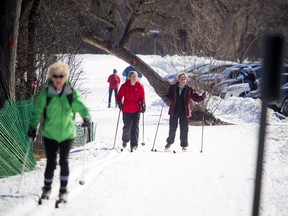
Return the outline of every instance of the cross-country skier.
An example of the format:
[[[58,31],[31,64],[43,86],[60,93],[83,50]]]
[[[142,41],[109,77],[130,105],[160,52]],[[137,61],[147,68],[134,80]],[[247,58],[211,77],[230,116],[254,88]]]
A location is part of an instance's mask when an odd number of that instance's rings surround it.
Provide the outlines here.
[[[164,150],[169,150],[170,146],[174,143],[176,130],[178,126],[178,121],[180,121],[180,138],[182,150],[186,152],[188,145],[188,120],[191,116],[190,100],[192,99],[197,102],[201,102],[205,99],[206,95],[204,92],[200,97],[192,87],[187,84],[188,78],[185,73],[180,73],[177,78],[178,82],[173,85],[171,85],[167,94],[165,100],[170,106],[169,113],[170,117],[169,124],[169,136],[166,141],[167,143]]]
[[[107,82],[109,83],[109,91],[108,108],[112,107],[111,106],[111,102],[112,94],[114,91],[115,99],[116,102],[116,96],[118,92],[119,85],[121,81],[119,75],[118,77],[117,71],[115,68],[113,71],[113,75],[112,73],[108,78]]]
[[[137,72],[135,71],[131,71],[128,76],[130,78],[121,86],[116,98],[117,103],[119,108],[123,113],[123,122],[124,124],[122,138],[123,144],[123,148],[126,148],[128,142],[130,141],[131,152],[132,151],[138,148],[138,144],[139,130],[139,126],[140,112],[144,113],[146,109],[144,88],[142,84],[138,81]]]
[[[59,200],[67,196],[67,187],[69,174],[68,157],[73,142],[76,136],[75,113],[79,112],[84,121],[82,127],[88,127],[90,124],[90,113],[84,102],[76,89],[72,88],[68,82],[69,73],[69,69],[67,64],[61,61],[58,61],[49,67],[48,77],[49,81],[47,86],[41,91],[34,106],[30,123],[30,128],[28,132],[28,136],[34,138],[36,137],[36,129],[42,116],[44,117],[43,130],[42,135],[43,135],[45,150],[47,161],[44,177],[44,186],[42,189],[43,192],[41,198],[44,199],[49,199],[51,192],[51,187],[56,166],[57,153],[59,149],[60,158],[59,163],[61,168],[60,175],[60,181]]]

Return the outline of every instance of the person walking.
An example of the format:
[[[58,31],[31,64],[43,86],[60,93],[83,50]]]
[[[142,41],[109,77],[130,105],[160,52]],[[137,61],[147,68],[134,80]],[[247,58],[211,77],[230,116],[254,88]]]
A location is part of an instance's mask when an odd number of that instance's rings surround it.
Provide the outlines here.
[[[109,93],[108,104],[108,108],[112,107],[111,106],[111,102],[112,94],[114,91],[115,99],[116,102],[116,96],[118,92],[119,85],[121,81],[119,75],[118,77],[117,71],[115,68],[113,71],[113,74],[109,76],[107,81],[109,84]],[[117,107],[117,104],[116,105]]]
[[[60,172],[60,181],[59,200],[67,196],[67,189],[69,174],[69,170],[68,159],[70,150],[73,142],[76,137],[75,113],[79,112],[84,122],[81,126],[86,127],[90,126],[90,121],[91,117],[88,109],[77,90],[71,87],[68,81],[69,73],[69,69],[67,64],[61,61],[59,61],[49,66],[48,77],[49,81],[46,87],[41,91],[33,108],[32,115],[29,126],[28,136],[35,139],[36,135],[36,130],[42,116],[44,119],[42,135],[44,140],[44,144],[47,161],[44,177],[44,186],[42,189],[41,199],[49,199],[54,173],[56,166],[57,153],[59,149],[60,158],[59,163],[61,169]]]
[[[139,131],[139,126],[140,112],[144,113],[146,111],[145,98],[145,94],[143,85],[138,81],[138,76],[136,71],[131,71],[128,76],[130,78],[121,86],[116,98],[117,103],[119,108],[123,113],[123,122],[124,124],[122,137],[123,145],[122,143],[123,148],[126,148],[128,142],[130,141],[131,152],[137,149],[138,145]]]
[[[200,96],[192,87],[187,84],[188,78],[185,73],[180,73],[177,78],[178,82],[173,85],[171,85],[165,98],[165,102],[170,105],[169,112],[170,117],[169,122],[169,135],[166,141],[167,143],[164,150],[169,150],[170,146],[174,143],[175,139],[175,135],[178,125],[178,120],[180,123],[180,145],[183,151],[186,151],[188,146],[188,132],[189,128],[188,121],[191,116],[190,100],[197,102],[202,102],[206,96],[205,92]]]

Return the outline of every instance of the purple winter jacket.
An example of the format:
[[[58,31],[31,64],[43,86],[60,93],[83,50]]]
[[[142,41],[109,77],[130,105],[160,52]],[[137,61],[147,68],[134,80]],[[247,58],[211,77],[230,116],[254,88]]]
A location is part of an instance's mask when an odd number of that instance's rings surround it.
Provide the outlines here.
[[[190,118],[192,115],[190,104],[190,99],[191,99],[196,102],[201,102],[205,99],[197,93],[191,86],[187,85],[183,88],[185,88],[184,99],[185,115],[186,113],[187,118]],[[177,88],[179,84],[179,82],[178,82],[175,84],[170,86],[170,87],[166,96],[166,103],[170,104],[169,115],[172,116],[174,115],[176,101],[176,97],[178,97],[177,90]]]

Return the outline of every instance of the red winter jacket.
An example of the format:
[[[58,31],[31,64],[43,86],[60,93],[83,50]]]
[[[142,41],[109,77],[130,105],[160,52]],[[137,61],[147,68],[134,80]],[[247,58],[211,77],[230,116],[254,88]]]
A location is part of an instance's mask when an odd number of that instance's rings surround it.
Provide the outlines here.
[[[109,84],[109,89],[118,89],[119,87],[120,81],[121,81],[119,76],[117,74],[113,74],[109,76],[107,81]]]
[[[132,86],[130,80],[127,80],[120,88],[120,89],[116,97],[116,102],[122,102],[122,98],[124,98],[123,107],[122,113],[132,113],[139,112],[141,109],[141,103],[145,104],[145,97],[144,88],[142,84],[139,83],[138,80],[134,86]]]
[[[194,100],[196,102],[201,102],[205,99],[203,97],[198,95],[196,92],[191,86],[187,85],[183,88],[185,88],[184,99],[184,103],[185,113],[188,119],[189,118],[193,115],[192,114],[190,104],[190,99]],[[173,116],[174,114],[176,101],[176,97],[180,94],[177,93],[177,88],[179,84],[178,82],[175,84],[170,86],[170,87],[166,96],[166,101],[170,106],[169,111],[169,115]]]

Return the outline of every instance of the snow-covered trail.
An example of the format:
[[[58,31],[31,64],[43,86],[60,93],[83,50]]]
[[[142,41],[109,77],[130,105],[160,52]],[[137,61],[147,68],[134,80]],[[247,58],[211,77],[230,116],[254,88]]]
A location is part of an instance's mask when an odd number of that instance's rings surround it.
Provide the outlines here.
[[[60,215],[105,216],[123,215],[128,216],[191,215],[208,216],[212,215],[227,216],[245,216],[251,214],[257,144],[258,126],[255,122],[255,116],[250,109],[257,109],[256,105],[251,101],[235,99],[234,103],[239,107],[234,114],[230,112],[227,119],[235,120],[237,125],[204,127],[204,152],[200,153],[202,127],[190,127],[189,132],[190,152],[181,153],[179,143],[179,131],[173,147],[178,153],[151,152],[153,142],[162,103],[146,80],[142,80],[145,86],[147,103],[147,111],[145,115],[145,147],[139,145],[139,149],[133,153],[104,150],[113,146],[116,125],[119,112],[117,109],[107,109],[107,78],[114,68],[121,72],[127,65],[114,57],[103,55],[87,55],[84,61],[84,68],[87,73],[92,93],[88,95],[86,101],[92,111],[93,119],[97,124],[96,141],[85,146],[86,152],[82,148],[74,149],[70,156],[71,173],[69,183],[69,203],[58,209],[53,208],[56,200],[59,187],[59,166],[56,171],[51,199],[41,206],[37,206],[37,197],[41,192],[45,164],[45,160],[39,162],[36,170],[25,175],[20,195],[15,193],[20,176],[12,177],[0,180],[0,215],[18,216],[56,216]],[[262,215],[284,216],[288,211],[288,169],[288,165],[287,122],[272,122],[269,128],[265,165],[262,210]],[[168,132],[168,108],[165,106],[156,143],[157,150],[163,150]],[[121,146],[122,119],[120,123],[117,137],[116,148]],[[78,183],[81,177],[83,157],[84,159],[84,174],[85,186]],[[140,144],[142,140],[142,122],[140,121]],[[153,57],[147,57],[147,62],[152,61]],[[220,110],[225,110],[224,102]],[[227,102],[229,107],[233,101]],[[246,105],[241,108],[241,103]],[[245,121],[240,120],[245,116]],[[225,111],[221,116],[225,117]],[[251,115],[248,120],[247,114]]]
[[[228,142],[225,138],[225,133],[234,133],[237,137],[246,131],[235,132],[234,126],[218,128],[219,139],[207,138],[205,151],[201,154],[199,150],[199,141],[194,144],[191,152],[184,153],[180,152],[174,153],[150,152],[151,145],[139,148],[136,153],[94,150],[96,145],[91,145],[88,154],[85,176],[86,183],[83,187],[78,184],[79,173],[71,175],[71,179],[69,199],[69,204],[57,210],[53,209],[53,198],[42,206],[37,206],[34,200],[27,201],[8,214],[10,215],[67,215],[67,211],[77,215],[125,215],[129,216],[154,215],[185,215],[189,214],[204,215],[230,215],[231,211],[235,215],[246,215],[250,213],[251,191],[253,184],[253,168],[254,160],[242,158],[253,158],[253,150],[247,155],[247,148],[252,149],[254,139],[249,137],[251,141],[240,146],[237,142]],[[193,134],[190,138],[200,138],[201,128],[192,128]],[[73,161],[72,172],[82,167]],[[207,134],[214,133],[215,128],[207,128]],[[247,133],[251,128],[246,127]],[[223,157],[218,157],[220,152]],[[71,158],[75,159],[72,153]],[[237,175],[234,174],[237,169]],[[179,149],[178,145],[175,149]]]

